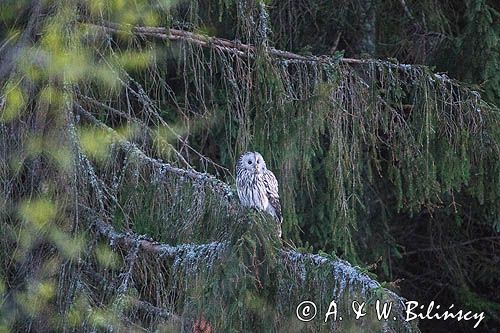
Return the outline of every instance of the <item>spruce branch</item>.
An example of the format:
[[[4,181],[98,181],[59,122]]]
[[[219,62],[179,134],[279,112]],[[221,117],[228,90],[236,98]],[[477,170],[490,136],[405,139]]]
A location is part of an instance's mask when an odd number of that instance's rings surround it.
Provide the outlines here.
[[[127,33],[135,35],[142,38],[150,38],[162,40],[177,41],[182,41],[207,48],[212,48],[222,52],[233,54],[243,57],[253,58],[259,53],[260,49],[254,45],[241,43],[240,41],[232,41],[224,38],[207,36],[179,29],[160,27],[155,27],[135,26],[105,21],[92,23],[88,22],[81,22],[89,26],[103,30],[109,33]],[[388,68],[396,69],[407,72],[413,70],[420,71],[427,67],[421,65],[403,64],[391,61],[378,59],[338,58],[326,55],[309,55],[302,55],[272,47],[266,46],[264,51],[268,54],[279,59],[290,62],[309,63],[322,63],[326,64],[338,61],[347,65],[381,65]],[[444,74],[434,73],[429,73],[429,80],[442,84],[446,84],[463,90],[468,93],[476,95],[480,98],[480,94],[477,91],[470,89],[463,84],[451,78]]]
[[[123,233],[117,231],[108,223],[96,216],[91,216],[92,222],[96,233],[104,238],[113,246],[117,246],[126,251],[132,251],[135,249],[142,251],[159,258],[168,259],[172,259],[181,254],[187,252],[200,252],[204,251],[223,252],[227,245],[225,242],[214,242],[206,244],[196,245],[198,244],[185,244],[174,246],[157,242],[144,236],[139,236],[131,232]]]
[[[129,26],[122,25],[110,22],[103,22],[99,24],[87,23],[90,25],[112,33],[120,33],[129,32],[140,37],[149,37],[163,40],[178,41],[183,41],[204,47],[210,47],[221,51],[235,54],[241,56],[245,56],[254,57],[258,50],[255,46],[225,39],[223,38],[206,36],[178,29],[159,27],[151,27]],[[301,55],[287,51],[277,49],[273,47],[267,47],[266,50],[270,55],[289,60],[295,60],[303,62],[330,62],[330,56],[307,56]],[[357,64],[370,63],[370,60],[350,58],[342,58],[341,62],[348,64]]]
[[[142,160],[166,172],[190,179],[197,182],[200,182],[209,186],[212,190],[228,200],[231,200],[233,196],[233,191],[230,186],[207,173],[201,173],[192,169],[184,169],[175,167],[169,164],[150,157],[136,146],[136,145],[126,140],[114,130],[94,117],[91,113],[86,110],[79,104],[75,102],[76,111],[89,122],[109,133],[117,143],[123,147],[125,151],[133,152]]]
[[[219,242],[215,241],[207,244],[183,244],[175,246],[157,242],[135,234],[131,232],[125,233],[118,232],[109,224],[97,217],[91,217],[95,230],[99,235],[107,240],[112,246],[119,247],[133,256],[142,251],[161,260],[171,260],[184,256],[187,252],[191,256],[200,256],[209,253],[213,256],[219,257],[230,245],[226,242]],[[372,279],[358,268],[352,266],[346,261],[336,258],[329,258],[316,254],[298,252],[293,249],[287,249],[283,248],[278,251],[283,264],[293,267],[308,267],[312,265],[315,267],[326,266],[330,267],[332,273],[331,277],[346,280],[357,285],[365,292],[378,290],[382,287],[377,281]],[[404,300],[390,290],[385,290],[388,296],[397,300],[401,306]]]

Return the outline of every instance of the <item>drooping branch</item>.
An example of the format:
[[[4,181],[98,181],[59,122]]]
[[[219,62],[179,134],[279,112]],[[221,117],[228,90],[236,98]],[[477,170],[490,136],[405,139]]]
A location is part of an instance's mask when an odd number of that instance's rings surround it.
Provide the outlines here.
[[[178,255],[185,252],[194,252],[198,253],[202,251],[214,252],[221,252],[226,248],[226,243],[222,242],[214,242],[207,244],[198,245],[194,244],[185,244],[174,246],[160,243],[148,238],[131,233],[122,233],[117,231],[109,224],[97,217],[93,217],[93,224],[97,234],[106,239],[110,245],[119,247],[127,251],[131,251],[137,247],[141,250],[146,252],[153,256],[156,256],[160,258],[174,258]]]
[[[172,320],[176,322],[182,322],[182,318],[179,315],[172,313],[166,309],[155,306],[148,302],[140,300],[133,300],[133,304],[136,308],[144,311],[151,315],[168,320]]]
[[[201,173],[191,169],[184,169],[175,167],[169,164],[150,157],[141,150],[134,144],[126,140],[122,137],[114,130],[98,120],[89,112],[77,103],[75,103],[76,111],[88,121],[109,133],[118,144],[122,145],[125,150],[136,153],[139,158],[166,172],[172,173],[180,177],[185,177],[194,181],[201,182],[208,185],[215,192],[227,199],[231,199],[233,196],[233,191],[227,184],[206,173]]]
[[[210,47],[215,48],[221,51],[231,53],[242,56],[253,56],[258,52],[255,46],[238,42],[232,41],[222,38],[206,36],[178,29],[159,27],[145,27],[120,25],[112,22],[105,22],[100,25],[91,24],[92,26],[100,28],[113,33],[120,33],[129,32],[138,36],[154,38],[163,40],[178,41],[184,41],[204,47]],[[330,62],[330,56],[305,56],[267,46],[266,50],[270,55],[289,60],[296,60],[304,62]],[[358,64],[369,63],[370,60],[347,58],[342,58],[341,62],[348,64]]]
[[[79,93],[76,93],[78,97],[83,99],[89,103],[104,109],[117,116],[125,119],[131,123],[136,124],[140,127],[141,131],[145,131],[151,136],[153,136],[153,130],[148,126],[141,119],[131,116],[131,115],[116,109],[92,98]],[[161,142],[169,147],[176,155],[179,160],[188,168],[193,168],[185,159],[179,151],[171,144],[167,141],[160,137]]]
[[[117,231],[109,224],[97,217],[93,217],[92,223],[98,235],[104,238],[113,247],[117,246],[126,252],[137,251],[138,248],[149,255],[154,257],[171,260],[188,253],[192,255],[199,255],[203,253],[210,253],[217,256],[223,253],[228,247],[229,243],[216,241],[205,244],[183,244],[175,246],[161,243],[133,233],[123,233]],[[317,266],[327,265],[331,267],[333,273],[335,273],[337,278],[346,279],[361,284],[363,290],[374,289],[380,288],[380,284],[355,268],[345,261],[340,259],[330,259],[317,254],[303,253],[298,252],[292,249],[281,249],[279,252],[280,257],[287,263],[294,264],[307,262]]]
[[[279,291],[276,297],[286,299],[290,297],[295,298],[297,291],[289,295],[282,290],[288,290],[288,282],[296,286],[300,286],[320,271],[328,274],[322,275],[323,285],[328,285],[328,297],[332,297],[339,302],[346,297],[360,297],[367,299],[375,294],[379,298],[393,302],[394,308],[394,313],[402,324],[403,331],[418,331],[410,323],[406,323],[403,316],[405,300],[393,292],[382,287],[379,283],[345,261],[337,258],[327,258],[320,255],[308,253],[301,253],[293,249],[280,249],[277,254],[279,258],[276,265],[282,265],[285,270],[296,272],[292,274],[294,281],[276,281]],[[158,262],[165,262],[167,266],[188,260],[190,264],[207,266],[212,264],[203,259],[193,261],[192,258],[214,258],[213,265],[217,262],[226,260],[226,255],[230,256],[231,245],[226,242],[213,242],[205,244],[183,244],[175,246],[156,242],[133,233],[123,233],[116,231],[113,227],[96,216],[88,215],[98,235],[104,239],[114,248],[118,248],[125,253],[147,257]],[[179,322],[183,319],[164,307],[157,307],[146,301],[140,300],[133,300],[134,306],[156,317]],[[190,267],[189,271],[196,271],[198,267]]]
[[[220,51],[246,57],[255,57],[258,51],[256,47],[252,45],[217,37],[211,37],[179,29],[160,27],[148,27],[125,25],[105,21],[98,24],[90,23],[85,23],[91,26],[112,33],[130,33],[140,37],[174,41],[183,41],[207,48],[214,48]],[[266,47],[265,51],[270,55],[283,60],[291,62],[295,61],[305,63],[323,63],[327,64],[332,62],[339,61],[344,64],[351,65],[361,64],[368,65],[376,64],[377,65],[401,70],[405,72],[412,70],[420,70],[425,66],[397,63],[390,61],[377,59],[335,58],[325,55],[316,56],[312,55],[306,56],[270,47]],[[479,92],[471,90],[467,87],[448,77],[444,74],[432,73],[430,80],[462,89],[468,93],[476,94],[480,98]]]

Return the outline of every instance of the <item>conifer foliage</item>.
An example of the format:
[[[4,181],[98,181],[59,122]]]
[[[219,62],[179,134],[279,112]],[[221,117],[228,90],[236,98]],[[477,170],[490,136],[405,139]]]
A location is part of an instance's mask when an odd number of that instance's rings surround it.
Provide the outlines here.
[[[440,64],[439,53],[479,32],[488,37],[473,50],[486,58],[474,76],[462,75],[459,63],[452,73],[471,83],[492,78],[484,89],[460,82],[425,65],[407,65],[394,60],[347,58],[339,51],[367,39],[352,32],[341,18],[357,18],[355,5],[337,1],[341,10],[324,15],[313,28],[296,15],[308,7],[307,15],[318,15],[328,4],[324,1],[259,1],[253,0],[195,1],[169,1],[35,0],[4,3],[0,15],[0,326],[7,331],[211,331],[300,332],[353,331],[418,332],[417,323],[404,321],[404,298],[385,288],[374,274],[353,264],[364,266],[380,258],[379,279],[413,278],[420,268],[432,265],[423,253],[441,253],[440,269],[429,269],[431,281],[437,285],[455,281],[455,287],[446,289],[447,297],[480,311],[491,310],[488,323],[499,322],[495,315],[499,300],[484,295],[498,282],[498,258],[491,256],[500,243],[500,165],[498,91],[494,78],[498,35],[488,24],[499,13],[483,0],[466,2],[465,17],[481,22],[476,26],[466,23],[464,34],[454,37],[453,42],[431,39],[432,51],[420,56]],[[284,242],[276,238],[276,225],[270,216],[240,207],[234,188],[233,168],[236,158],[245,150],[259,150],[279,178],[284,217]],[[395,320],[377,320],[375,311],[357,320],[349,309],[353,300],[392,302]],[[297,320],[296,306],[307,299],[318,305],[318,317],[308,323]],[[417,15],[426,11],[405,7],[404,27],[434,28]],[[331,300],[337,301],[343,321],[324,320]],[[333,44],[327,49],[310,36],[335,22],[343,23],[317,40]],[[417,278],[403,289],[411,297],[430,297],[418,291],[423,283]],[[380,45],[373,56],[409,55]],[[378,26],[378,39],[396,34]],[[376,15],[382,6],[363,11]],[[456,257],[460,250],[468,256]]]

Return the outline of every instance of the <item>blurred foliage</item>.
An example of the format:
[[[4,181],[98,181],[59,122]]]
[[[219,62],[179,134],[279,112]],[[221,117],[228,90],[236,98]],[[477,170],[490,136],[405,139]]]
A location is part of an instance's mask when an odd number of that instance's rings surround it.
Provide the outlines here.
[[[360,328],[352,318],[343,324],[304,326],[293,318],[293,306],[308,298],[327,304],[334,290],[345,306],[352,297],[395,297],[351,267],[331,256],[337,267],[321,261],[326,257],[284,258],[268,217],[255,212],[242,212],[224,185],[194,170],[212,173],[231,185],[234,160],[245,150],[259,150],[278,177],[285,219],[284,236],[303,249],[332,253],[359,265],[375,267],[380,280],[406,279],[401,285],[404,296],[424,302],[453,303],[475,311],[488,311],[484,331],[498,324],[498,299],[500,210],[499,33],[498,9],[492,1],[371,1],[277,0],[269,1],[65,0],[5,1],[0,5],[0,327],[2,331],[141,330],[136,326],[174,332],[201,316],[208,319],[215,330],[354,331]],[[256,45],[255,55],[249,58],[215,48],[203,48],[190,38],[171,41],[138,32],[132,26],[164,26]],[[134,236],[137,244],[148,237],[179,247],[180,254],[163,260],[147,255],[141,245],[125,246],[117,236],[110,241],[96,231],[102,221]],[[376,53],[370,56],[392,59],[349,65],[339,59],[337,50],[345,50],[346,57],[359,56],[366,4],[373,4],[377,18]],[[326,54],[321,62],[275,58],[268,53],[267,44],[302,54]],[[421,327],[453,330],[467,331],[467,323],[423,322]],[[371,317],[365,327],[381,329]],[[212,241],[230,245],[214,249]],[[397,330],[414,330],[396,322]],[[189,243],[202,244],[199,253]],[[401,65],[401,61],[425,66]],[[433,74],[432,68],[448,74]]]

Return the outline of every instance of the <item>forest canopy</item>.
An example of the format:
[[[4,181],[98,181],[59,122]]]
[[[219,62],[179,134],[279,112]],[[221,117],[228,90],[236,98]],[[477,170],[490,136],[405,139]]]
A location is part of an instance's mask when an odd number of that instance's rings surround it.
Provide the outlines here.
[[[405,322],[404,299],[450,304],[487,315],[478,329],[487,332],[500,324],[500,297],[497,291],[500,273],[500,109],[500,15],[498,5],[486,0],[434,1],[223,0],[219,1],[117,0],[6,0],[0,6],[0,329],[7,331],[93,331],[97,330],[226,332],[233,331],[353,331],[414,332],[444,330],[468,332],[475,323],[431,321]],[[239,155],[247,150],[259,151],[278,178],[284,218],[282,240],[276,236],[276,225],[267,214],[242,208],[234,189],[234,165]],[[333,298],[346,313],[352,299],[393,301],[396,321],[379,321],[372,315],[360,320],[299,322],[295,306],[307,299],[316,300],[323,316]]]

